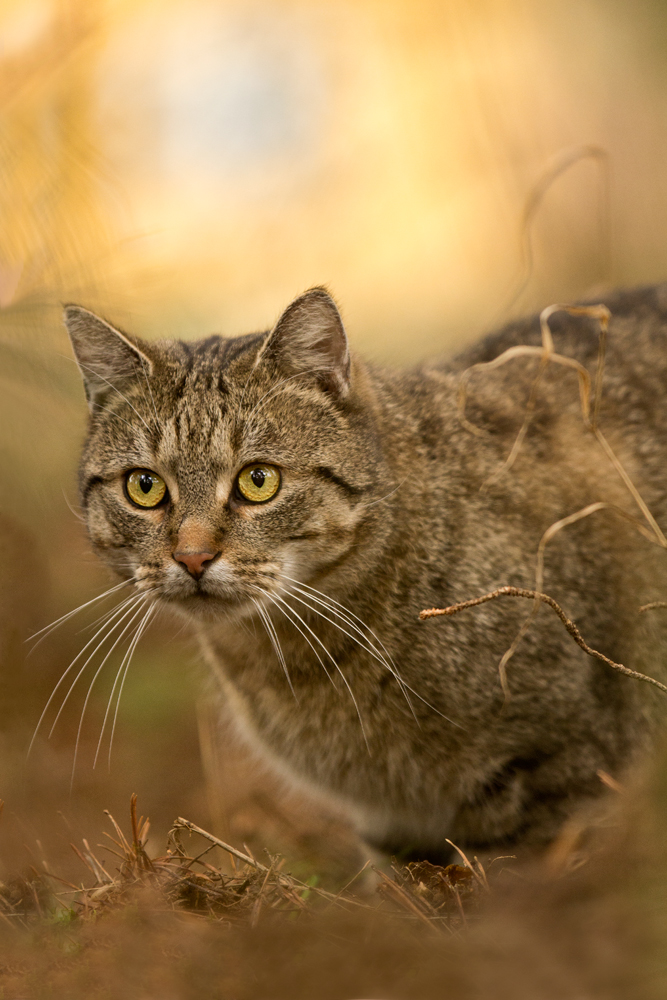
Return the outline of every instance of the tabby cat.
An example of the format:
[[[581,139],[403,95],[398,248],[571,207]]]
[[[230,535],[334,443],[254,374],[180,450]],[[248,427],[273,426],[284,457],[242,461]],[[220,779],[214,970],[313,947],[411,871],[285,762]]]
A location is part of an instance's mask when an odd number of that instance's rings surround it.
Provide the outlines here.
[[[560,531],[545,549],[544,588],[576,622],[586,641],[616,661],[654,675],[660,668],[663,614],[638,614],[640,604],[666,597],[666,552],[635,528],[642,516],[620,475],[582,420],[576,371],[553,364],[534,388],[537,359],[522,356],[470,379],[463,422],[458,399],[461,372],[516,345],[541,343],[537,319],[512,324],[451,360],[394,372],[351,356],[339,313],[327,290],[316,287],[293,301],[270,332],[237,337],[143,342],[76,305],[66,307],[66,323],[84,381],[91,416],[79,474],[81,502],[94,550],[134,589],[136,615],[156,606],[185,616],[193,623],[222,693],[241,728],[295,784],[324,793],[344,807],[367,842],[383,850],[437,858],[449,851],[447,840],[479,850],[548,844],[572,809],[603,792],[599,772],[620,776],[647,741],[653,713],[648,687],[621,675],[579,648],[544,604],[507,666],[507,693],[497,667],[530,609],[528,602],[497,600],[452,617],[420,622],[419,611],[473,598],[500,586],[534,587],[537,546],[548,526],[594,502],[610,504]],[[667,531],[667,286],[616,293],[605,301],[612,314],[599,419],[609,443],[658,522]],[[596,373],[599,332],[593,318],[559,313],[550,320],[556,350]],[[512,468],[502,468],[525,416],[532,389],[532,420]]]

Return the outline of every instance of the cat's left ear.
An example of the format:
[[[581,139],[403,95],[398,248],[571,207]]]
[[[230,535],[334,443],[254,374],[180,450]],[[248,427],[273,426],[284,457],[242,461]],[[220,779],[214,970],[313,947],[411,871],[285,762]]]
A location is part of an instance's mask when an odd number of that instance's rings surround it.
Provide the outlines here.
[[[275,357],[288,375],[311,374],[321,385],[324,390],[341,399],[348,393],[350,381],[350,357],[347,339],[341,318],[335,303],[325,288],[317,287],[308,291],[291,303],[279,319],[271,334],[266,346],[266,353]]]
[[[153,363],[140,347],[124,334],[92,312],[78,305],[66,305],[64,311],[64,319],[83,379],[90,410],[115,388],[118,392],[122,384],[137,378],[151,375]]]

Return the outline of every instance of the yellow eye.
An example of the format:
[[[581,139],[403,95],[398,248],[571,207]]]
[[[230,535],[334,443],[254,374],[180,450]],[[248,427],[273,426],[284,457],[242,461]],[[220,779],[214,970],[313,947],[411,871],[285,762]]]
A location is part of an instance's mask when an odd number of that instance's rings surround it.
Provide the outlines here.
[[[238,490],[246,500],[257,503],[269,500],[277,493],[281,481],[280,472],[275,466],[257,463],[245,467],[238,475],[237,484]]]
[[[128,473],[125,480],[127,495],[134,504],[144,508],[152,508],[161,503],[167,492],[166,485],[162,478],[152,471],[143,469],[137,469]]]

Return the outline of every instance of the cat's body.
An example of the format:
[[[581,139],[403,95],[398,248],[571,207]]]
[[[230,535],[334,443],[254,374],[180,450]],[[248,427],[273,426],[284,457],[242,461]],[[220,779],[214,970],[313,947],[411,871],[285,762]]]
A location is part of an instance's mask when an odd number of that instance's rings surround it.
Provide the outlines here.
[[[448,839],[480,849],[549,842],[574,806],[602,791],[598,771],[619,775],[646,741],[648,712],[644,687],[585,654],[544,606],[508,665],[509,701],[503,695],[497,666],[532,606],[522,601],[494,601],[451,618],[419,621],[419,611],[473,598],[502,585],[532,588],[539,540],[551,524],[596,501],[609,503],[642,517],[621,479],[582,420],[576,372],[552,365],[541,380],[533,422],[513,467],[495,479],[521,425],[536,370],[535,359],[518,358],[496,371],[479,372],[470,382],[466,416],[488,432],[481,438],[462,425],[456,408],[460,373],[473,363],[490,360],[515,343],[539,344],[538,322],[513,325],[452,361],[395,374],[351,360],[336,309],[325,292],[317,289],[293,303],[270,334],[194,343],[129,341],[79,307],[68,308],[68,324],[91,402],[91,425],[81,470],[82,499],[93,543],[106,562],[162,603],[179,608],[195,621],[209,662],[241,726],[290,777],[343,803],[368,841],[387,850],[443,856]],[[575,619],[586,641],[615,660],[651,674],[660,669],[660,622],[637,613],[640,604],[666,596],[667,554],[607,508],[560,531],[546,549],[544,588]],[[667,290],[659,288],[614,296],[600,422],[611,445],[659,523],[667,530],[667,411],[663,405],[667,374]],[[595,372],[598,338],[593,321],[559,314],[551,322],[557,349]],[[128,498],[126,476],[131,469],[151,470],[167,487],[156,508],[141,509]],[[279,470],[280,488],[269,499],[251,503],[239,491],[239,473],[258,466]]]

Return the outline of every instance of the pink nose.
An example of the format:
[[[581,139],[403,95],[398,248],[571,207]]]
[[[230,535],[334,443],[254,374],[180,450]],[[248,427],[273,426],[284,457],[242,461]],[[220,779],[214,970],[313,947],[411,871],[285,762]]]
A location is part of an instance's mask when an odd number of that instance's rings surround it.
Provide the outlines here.
[[[199,579],[202,575],[207,567],[220,553],[202,552],[177,552],[173,552],[173,558],[178,562],[184,565],[190,575],[195,579]]]

